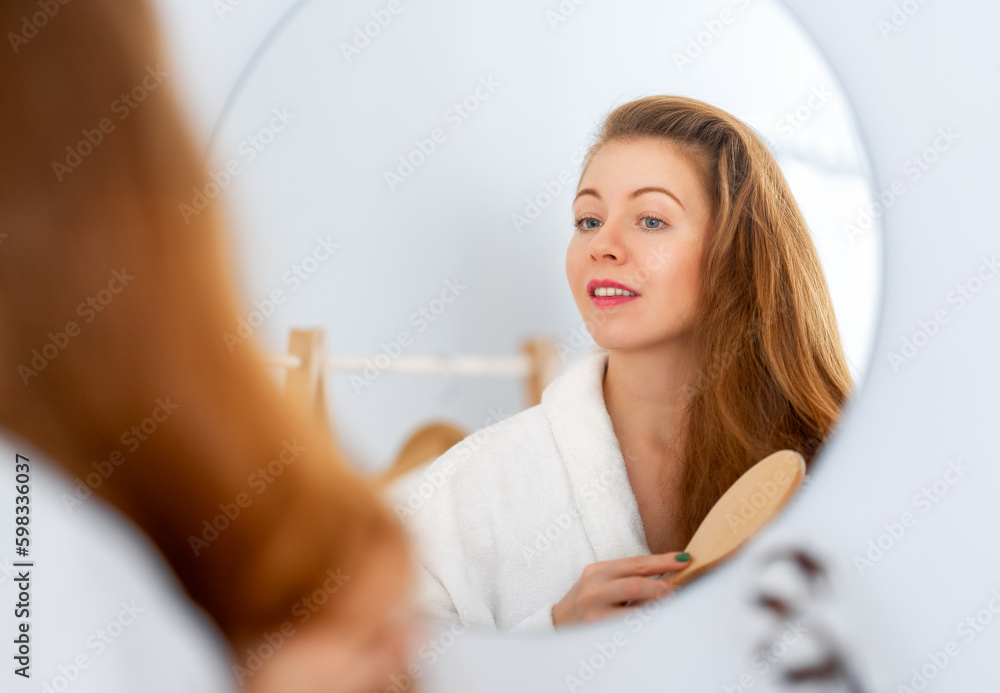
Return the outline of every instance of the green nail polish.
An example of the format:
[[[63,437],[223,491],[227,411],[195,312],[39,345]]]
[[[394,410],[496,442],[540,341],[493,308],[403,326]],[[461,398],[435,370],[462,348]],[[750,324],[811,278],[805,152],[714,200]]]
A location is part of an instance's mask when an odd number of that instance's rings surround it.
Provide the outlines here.
[[[686,552],[684,553],[678,554],[674,559],[680,562],[685,562],[689,560],[690,560],[690,554]]]

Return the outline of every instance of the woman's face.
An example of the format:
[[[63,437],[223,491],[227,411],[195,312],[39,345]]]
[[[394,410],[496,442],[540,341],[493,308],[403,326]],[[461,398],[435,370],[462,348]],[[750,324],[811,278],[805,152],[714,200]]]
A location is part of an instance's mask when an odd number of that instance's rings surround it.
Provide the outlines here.
[[[653,347],[683,338],[691,329],[696,318],[702,252],[711,219],[710,203],[698,172],[672,142],[647,138],[634,141],[610,141],[599,149],[582,177],[574,206],[576,226],[566,254],[567,275],[577,307],[597,345],[609,349],[629,349]]]

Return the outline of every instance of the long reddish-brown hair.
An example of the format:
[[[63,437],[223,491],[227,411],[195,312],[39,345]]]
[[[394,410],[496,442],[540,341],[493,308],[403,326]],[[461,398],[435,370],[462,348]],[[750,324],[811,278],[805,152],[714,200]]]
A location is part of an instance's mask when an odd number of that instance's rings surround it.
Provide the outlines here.
[[[641,98],[618,107],[606,118],[584,166],[603,145],[611,141],[653,138],[670,142],[686,155],[700,173],[712,207],[712,221],[702,260],[699,315],[693,335],[698,362],[694,381],[688,389],[685,433],[682,437],[684,468],[681,485],[680,530],[686,543],[719,497],[747,468],[777,449],[796,449],[810,462],[836,422],[853,384],[843,351],[830,295],[809,230],[783,175],[769,149],[750,127],[723,110],[693,99],[666,95]]]
[[[186,220],[179,210],[211,181],[174,100],[174,75],[159,53],[151,9],[141,0],[85,0],[68,4],[50,3],[58,13],[45,19],[36,1],[6,0],[0,5],[0,29],[23,38],[0,49],[0,356],[0,423],[83,479],[117,450],[125,459],[95,488],[140,525],[172,564],[191,596],[206,608],[230,638],[253,638],[290,616],[294,603],[320,586],[330,569],[350,574],[375,541],[395,537],[403,547],[402,531],[368,482],[345,465],[327,436],[304,413],[285,404],[252,342],[229,351],[222,334],[234,331],[239,312],[219,201]],[[242,492],[253,500],[208,546],[195,553],[190,537],[204,537],[206,521],[233,507]],[[155,413],[158,401],[176,407],[134,451],[122,435]],[[305,449],[289,463],[274,466],[263,497],[248,482],[250,472],[266,467],[290,446]]]

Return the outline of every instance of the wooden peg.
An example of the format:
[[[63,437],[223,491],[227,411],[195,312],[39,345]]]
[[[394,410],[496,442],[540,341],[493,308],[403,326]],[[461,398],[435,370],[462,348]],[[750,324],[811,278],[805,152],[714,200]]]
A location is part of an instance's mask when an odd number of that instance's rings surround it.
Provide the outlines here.
[[[299,359],[298,367],[288,369],[286,376],[285,397],[316,416],[321,427],[334,439],[335,433],[327,411],[325,392],[325,369],[327,359],[325,333],[322,329],[294,329],[290,331],[289,346],[289,354]]]
[[[556,344],[553,339],[539,337],[525,340],[522,347],[522,352],[530,361],[530,367],[526,379],[527,406],[530,407],[540,403],[543,389],[557,376],[561,366],[557,352]]]

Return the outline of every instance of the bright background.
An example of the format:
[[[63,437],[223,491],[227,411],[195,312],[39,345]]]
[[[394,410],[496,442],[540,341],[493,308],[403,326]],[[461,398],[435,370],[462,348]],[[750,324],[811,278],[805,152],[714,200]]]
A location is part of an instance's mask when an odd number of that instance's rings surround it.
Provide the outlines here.
[[[255,333],[270,352],[284,351],[291,327],[319,326],[326,330],[331,354],[363,358],[400,353],[392,344],[403,330],[413,339],[401,355],[515,355],[526,337],[547,336],[559,342],[565,364],[591,342],[573,302],[564,273],[565,248],[572,233],[572,199],[583,153],[610,108],[644,94],[685,94],[718,105],[748,122],[771,142],[813,233],[828,278],[849,362],[858,377],[870,351],[878,302],[881,262],[879,225],[851,237],[845,230],[870,202],[870,174],[845,95],[817,49],[787,12],[769,0],[705,5],[647,0],[581,5],[564,19],[553,19],[538,2],[469,3],[455,0],[406,5],[392,16],[380,2],[334,3],[303,2],[255,57],[223,111],[210,148],[217,170],[236,160],[242,168],[224,193],[235,224],[246,316],[276,288],[289,296]],[[356,464],[371,472],[385,469],[409,434],[431,419],[450,419],[472,432],[487,424],[492,411],[510,415],[524,407],[523,383],[514,377],[336,373],[328,399],[343,447]],[[334,256],[300,284],[283,281],[284,273],[307,258],[321,236],[341,244]],[[448,279],[466,289],[430,323],[416,314],[440,295]],[[256,152],[247,140],[269,125],[274,109],[287,112],[292,121]],[[207,42],[182,54],[185,64],[204,65],[219,49]],[[191,99],[206,114],[219,108],[215,88]],[[398,174],[401,155],[419,163],[408,177],[387,184],[386,174]],[[436,127],[443,135],[425,161],[415,141],[427,141]],[[218,20],[240,21],[242,6]],[[188,6],[167,4],[170,13],[191,12]]]
[[[1000,388],[1000,298],[995,281],[980,282],[974,297],[960,308],[949,300],[958,285],[969,287],[987,259],[1000,253],[1000,217],[995,202],[995,163],[1000,155],[1000,96],[994,88],[998,66],[994,29],[1000,22],[1000,6],[980,0],[945,3],[786,0],[828,56],[854,105],[879,192],[904,179],[908,190],[885,214],[884,291],[863,389],[852,402],[805,495],[735,561],[693,585],[663,608],[587,686],[586,691],[654,690],[705,691],[740,690],[739,678],[750,675],[755,690],[784,690],[776,674],[792,655],[762,675],[753,663],[760,646],[773,646],[784,625],[765,621],[753,600],[766,556],[792,541],[822,556],[835,586],[817,617],[840,641],[867,680],[866,691],[896,691],[951,640],[961,651],[924,689],[928,691],[994,691],[1000,628],[990,607],[991,591],[1000,588],[1000,561],[994,548],[1000,517],[995,497],[1000,484],[995,432]],[[225,691],[226,663],[211,644],[211,632],[184,603],[146,544],[97,501],[69,516],[58,499],[67,486],[41,468],[35,491],[40,566],[36,585],[36,680],[10,684],[11,691],[36,691],[87,648],[86,638],[117,616],[121,601],[135,599],[149,610],[102,658],[73,682],[72,691]],[[289,3],[244,3],[221,21],[207,2],[164,5],[171,45],[183,58],[177,66],[194,120],[206,143],[228,93],[255,48]],[[542,639],[465,633],[430,672],[444,691],[565,691],[565,676],[623,625],[612,621]],[[938,129],[951,127],[961,138],[916,181],[906,179],[903,167],[933,143]],[[913,499],[939,483],[956,460],[970,468],[923,514]],[[926,342],[917,336],[934,312],[946,309],[950,320]],[[872,569],[860,573],[855,562],[870,550],[869,541],[888,546]],[[0,604],[14,603],[9,557],[0,571]],[[889,357],[915,338],[923,344],[907,363],[893,367]],[[899,540],[884,537],[905,511],[918,518]],[[958,628],[970,618],[980,624],[972,641],[960,636]],[[12,495],[0,493],[0,517],[12,517]],[[3,445],[4,460],[28,449],[9,439]],[[3,608],[0,632],[11,634],[9,608]],[[737,24],[713,48],[738,40]],[[697,24],[716,15],[708,6]]]

